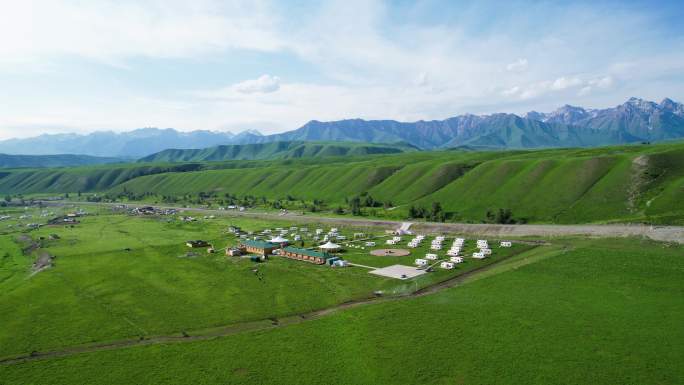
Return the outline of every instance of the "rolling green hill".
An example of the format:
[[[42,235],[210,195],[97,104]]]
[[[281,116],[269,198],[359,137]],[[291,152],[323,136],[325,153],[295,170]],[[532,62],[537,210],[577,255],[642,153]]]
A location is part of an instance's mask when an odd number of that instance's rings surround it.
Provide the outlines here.
[[[69,167],[101,164],[116,163],[124,161],[119,158],[111,158],[82,155],[73,155],[69,154],[55,155],[16,155],[0,154],[0,168],[24,168],[29,167],[33,168],[40,167]]]
[[[601,148],[494,152],[438,151],[367,157],[322,158],[177,164],[128,165],[111,167],[103,166],[62,170],[25,170],[8,172],[0,177],[0,193],[73,192],[77,191],[153,193],[167,195],[195,194],[203,192],[227,193],[279,199],[287,196],[310,201],[316,199],[323,200],[332,205],[346,206],[345,200],[365,192],[381,202],[391,202],[398,208],[391,213],[397,217],[405,217],[410,205],[427,208],[438,201],[455,221],[481,222],[488,210],[511,209],[514,218],[520,221],[554,223],[577,223],[615,221],[642,221],[677,224],[684,223],[684,142],[655,145],[605,147]]]
[[[320,142],[285,141],[265,143],[238,145],[224,145],[201,149],[169,149],[141,158],[138,162],[176,162],[199,161],[248,160],[271,159],[282,159],[337,156],[357,156],[383,154],[393,154],[418,150],[414,147],[406,144],[379,144],[344,142]]]

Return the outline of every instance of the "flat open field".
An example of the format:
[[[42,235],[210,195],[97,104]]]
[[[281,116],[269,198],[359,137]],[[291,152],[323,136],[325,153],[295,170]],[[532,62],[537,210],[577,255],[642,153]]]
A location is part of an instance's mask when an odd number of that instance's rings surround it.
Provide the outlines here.
[[[472,275],[458,286],[425,293],[419,296],[355,306],[286,326],[266,328],[203,341],[173,342],[71,355],[64,357],[0,365],[0,380],[7,383],[64,384],[82,383],[195,384],[275,384],[298,383],[327,384],[617,384],[676,384],[684,381],[684,368],[681,364],[684,353],[684,283],[681,278],[684,271],[684,247],[627,238],[595,240],[568,239],[530,250],[512,257],[481,274]]]
[[[534,247],[520,244],[508,249],[498,249],[486,260],[468,260],[453,271],[439,270],[408,282],[371,275],[368,269],[356,267],[338,269],[275,257],[264,263],[256,264],[244,258],[226,257],[222,251],[209,255],[205,249],[190,249],[184,245],[187,240],[204,239],[219,248],[238,243],[236,236],[227,232],[228,225],[237,225],[248,231],[290,226],[287,222],[242,218],[203,218],[200,213],[196,222],[182,222],[179,215],[142,217],[113,212],[111,208],[86,207],[90,215],[79,217],[76,225],[44,226],[34,231],[26,228],[28,222],[45,223],[51,217],[75,210],[69,207],[12,211],[13,218],[2,222],[0,283],[0,359],[79,346],[121,341],[143,340],[159,336],[197,335],[218,327],[312,312],[350,301],[371,298],[377,291],[387,295],[402,295],[498,261]],[[428,249],[427,243],[403,257],[374,257],[369,255],[370,249],[353,247],[349,245],[341,255],[350,262],[379,267],[398,263],[412,265],[415,258],[424,256]],[[33,268],[34,262],[50,256],[53,267],[42,269]],[[381,245],[385,239],[384,233],[367,233]],[[341,226],[340,231],[350,236],[357,230]],[[314,245],[307,238],[305,247]],[[18,221],[20,214],[28,217]]]

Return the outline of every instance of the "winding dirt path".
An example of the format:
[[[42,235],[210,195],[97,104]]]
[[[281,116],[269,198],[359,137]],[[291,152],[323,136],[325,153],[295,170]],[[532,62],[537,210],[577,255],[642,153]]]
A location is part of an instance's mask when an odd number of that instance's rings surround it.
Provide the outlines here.
[[[461,285],[478,276],[501,268],[505,263],[516,257],[526,256],[522,261],[528,260],[532,261],[540,259],[535,255],[542,254],[548,257],[559,253],[563,248],[558,245],[536,247],[511,255],[487,265],[472,270],[451,278],[430,285],[411,293],[385,297],[370,297],[346,302],[314,311],[278,318],[270,318],[247,322],[231,324],[221,327],[188,332],[183,331],[177,334],[134,339],[126,339],[110,342],[82,345],[69,347],[59,350],[40,352],[33,352],[29,354],[0,359],[0,365],[9,365],[32,361],[69,356],[84,353],[167,343],[180,343],[207,340],[252,331],[273,329],[317,319],[342,310],[373,304],[402,300],[430,295]],[[513,269],[521,264],[512,266]]]

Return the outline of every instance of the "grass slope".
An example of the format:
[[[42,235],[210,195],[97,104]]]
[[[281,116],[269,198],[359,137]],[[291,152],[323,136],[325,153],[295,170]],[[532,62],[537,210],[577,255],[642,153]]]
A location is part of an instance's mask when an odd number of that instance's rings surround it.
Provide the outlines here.
[[[339,312],[323,318],[273,330],[251,332],[208,341],[119,349],[0,367],[0,379],[7,383],[60,384],[86,383],[101,384],[135,383],[142,384],[211,384],[220,383],[243,384],[550,384],[675,384],[684,381],[684,367],[680,364],[684,351],[684,304],[681,300],[684,290],[681,278],[684,262],[682,247],[629,239],[573,241],[574,248],[565,252],[555,247],[523,254],[479,279],[433,295],[414,299],[365,306]]]
[[[138,193],[148,192],[169,195],[194,194],[201,192],[227,193],[272,198],[321,199],[332,205],[345,205],[345,199],[367,192],[379,201],[390,201],[401,207],[393,215],[405,216],[409,204],[428,207],[434,202],[440,202],[447,210],[455,213],[454,220],[478,222],[484,219],[487,210],[510,208],[516,218],[534,222],[572,223],[618,221],[648,221],[653,223],[684,224],[684,142],[655,145],[607,147],[603,148],[496,152],[441,151],[358,157],[248,161],[182,164],[157,164],[130,166],[79,168],[67,170],[32,170],[8,172],[0,176],[0,193],[20,193],[126,190]]]
[[[0,168],[20,168],[53,167],[69,167],[100,164],[117,163],[124,161],[119,158],[98,157],[85,155],[73,155],[69,154],[55,155],[16,155],[0,154]]]
[[[302,158],[340,156],[357,156],[383,154],[393,154],[416,150],[416,148],[409,145],[391,145],[342,142],[309,142],[294,141],[290,142],[276,142],[256,144],[234,145],[224,145],[202,149],[169,149],[144,157],[138,161],[143,162],[173,162],[206,161],[245,160]]]

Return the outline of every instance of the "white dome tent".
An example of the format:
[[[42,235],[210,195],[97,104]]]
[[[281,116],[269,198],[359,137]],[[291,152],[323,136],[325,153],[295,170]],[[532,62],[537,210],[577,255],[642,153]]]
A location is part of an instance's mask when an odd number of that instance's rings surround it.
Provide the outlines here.
[[[272,238],[269,242],[274,243],[280,244],[287,243],[288,241],[288,239],[281,237],[283,236],[278,235],[278,236]]]
[[[333,243],[330,241],[322,245],[318,246],[321,249],[325,251],[332,252],[337,251],[341,248],[340,245]]]

